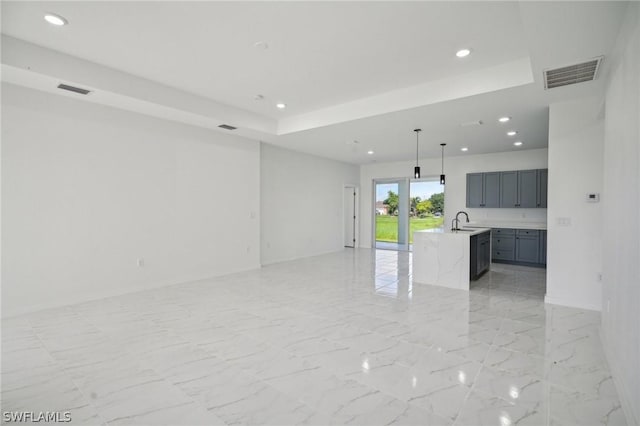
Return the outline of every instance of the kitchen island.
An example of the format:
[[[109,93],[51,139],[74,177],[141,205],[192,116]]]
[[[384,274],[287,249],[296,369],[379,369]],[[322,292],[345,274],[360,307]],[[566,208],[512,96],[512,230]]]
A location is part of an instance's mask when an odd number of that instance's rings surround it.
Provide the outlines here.
[[[418,283],[436,285],[451,288],[469,290],[471,278],[475,279],[489,269],[491,252],[491,228],[475,228],[471,229],[453,230],[432,229],[413,232],[413,282]]]

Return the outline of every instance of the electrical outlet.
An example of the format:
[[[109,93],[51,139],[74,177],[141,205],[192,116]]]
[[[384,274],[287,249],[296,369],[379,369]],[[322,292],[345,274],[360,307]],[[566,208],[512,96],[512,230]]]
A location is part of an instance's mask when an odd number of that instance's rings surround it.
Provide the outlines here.
[[[138,258],[137,261],[137,266],[140,267],[144,267],[144,258]]]
[[[602,282],[602,273],[597,273],[597,280],[598,282]]]
[[[557,224],[560,226],[570,226],[571,224],[571,218],[567,217],[558,217],[557,220]]]

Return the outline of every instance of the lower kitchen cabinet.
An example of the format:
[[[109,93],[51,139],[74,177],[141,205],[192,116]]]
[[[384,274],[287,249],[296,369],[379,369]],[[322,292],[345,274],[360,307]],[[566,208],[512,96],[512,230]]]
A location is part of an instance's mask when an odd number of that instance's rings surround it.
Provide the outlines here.
[[[533,266],[542,266],[546,264],[546,231],[522,229],[516,229],[496,228],[492,230],[492,261]]]
[[[547,231],[545,230],[541,230],[540,233],[539,257],[539,263],[545,265],[546,265],[547,249],[546,251],[547,243]]]
[[[539,236],[538,231],[530,230],[517,230],[515,240],[515,260],[519,262],[534,263],[539,263]]]
[[[491,239],[490,232],[486,232],[481,234],[470,236],[470,247],[471,251],[470,256],[470,280],[477,280],[481,275],[489,269],[491,261]]]

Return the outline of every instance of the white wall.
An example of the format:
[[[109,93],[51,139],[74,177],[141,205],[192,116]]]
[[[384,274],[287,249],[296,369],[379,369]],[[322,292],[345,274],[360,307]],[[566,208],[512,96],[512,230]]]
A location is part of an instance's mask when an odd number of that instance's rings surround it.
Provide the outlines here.
[[[602,334],[607,355],[629,424],[640,424],[640,375],[637,370],[640,363],[640,327],[639,323],[640,301],[640,101],[640,3],[631,2],[612,62],[612,69],[606,96],[605,139],[604,148],[604,203],[606,215],[603,219],[604,231]]]
[[[343,238],[343,188],[345,184],[358,184],[358,167],[352,165],[280,148],[262,143],[261,148],[261,261],[262,265],[340,250],[344,247]]]
[[[602,305],[601,298],[602,287],[599,276],[602,272],[602,223],[603,205],[607,205],[605,196],[600,203],[587,203],[587,193],[603,193],[603,167],[602,163],[604,131],[604,120],[599,116],[602,102],[594,97],[580,100],[558,103],[550,105],[549,140],[549,169],[547,257],[547,291],[545,302],[600,311]],[[561,224],[566,218],[571,223]]]
[[[201,129],[10,85],[3,85],[2,102],[2,312],[4,316],[51,306],[64,305],[85,300],[259,267],[259,143],[209,130]],[[137,267],[137,258],[144,258],[144,267]]]
[[[449,226],[456,212],[462,210],[467,211],[471,221],[515,221],[541,223],[546,222],[546,209],[466,209],[466,174],[476,172],[517,170],[543,168],[547,168],[547,149],[536,149],[491,154],[445,157],[445,173],[446,177],[445,194],[445,225]],[[363,166],[360,170],[361,200],[361,247],[371,247],[372,241],[373,191],[372,180],[383,178],[404,178],[413,174],[414,161],[387,163],[375,163]],[[432,159],[419,160],[423,177],[432,176],[439,178],[441,167],[441,158]]]

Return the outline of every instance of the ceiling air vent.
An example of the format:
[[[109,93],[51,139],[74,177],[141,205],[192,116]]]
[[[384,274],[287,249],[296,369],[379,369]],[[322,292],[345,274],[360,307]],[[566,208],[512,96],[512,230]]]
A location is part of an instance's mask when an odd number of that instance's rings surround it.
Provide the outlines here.
[[[238,128],[229,125],[223,124],[221,125],[218,126],[218,127],[223,129],[230,130],[235,130]]]
[[[57,88],[85,95],[89,94],[92,91],[85,89],[76,87],[64,84],[58,84]]]
[[[566,66],[559,68],[544,70],[544,77],[545,89],[550,89],[563,86],[575,84],[583,82],[595,80],[598,70],[603,59],[603,56],[601,56],[582,63]]]

